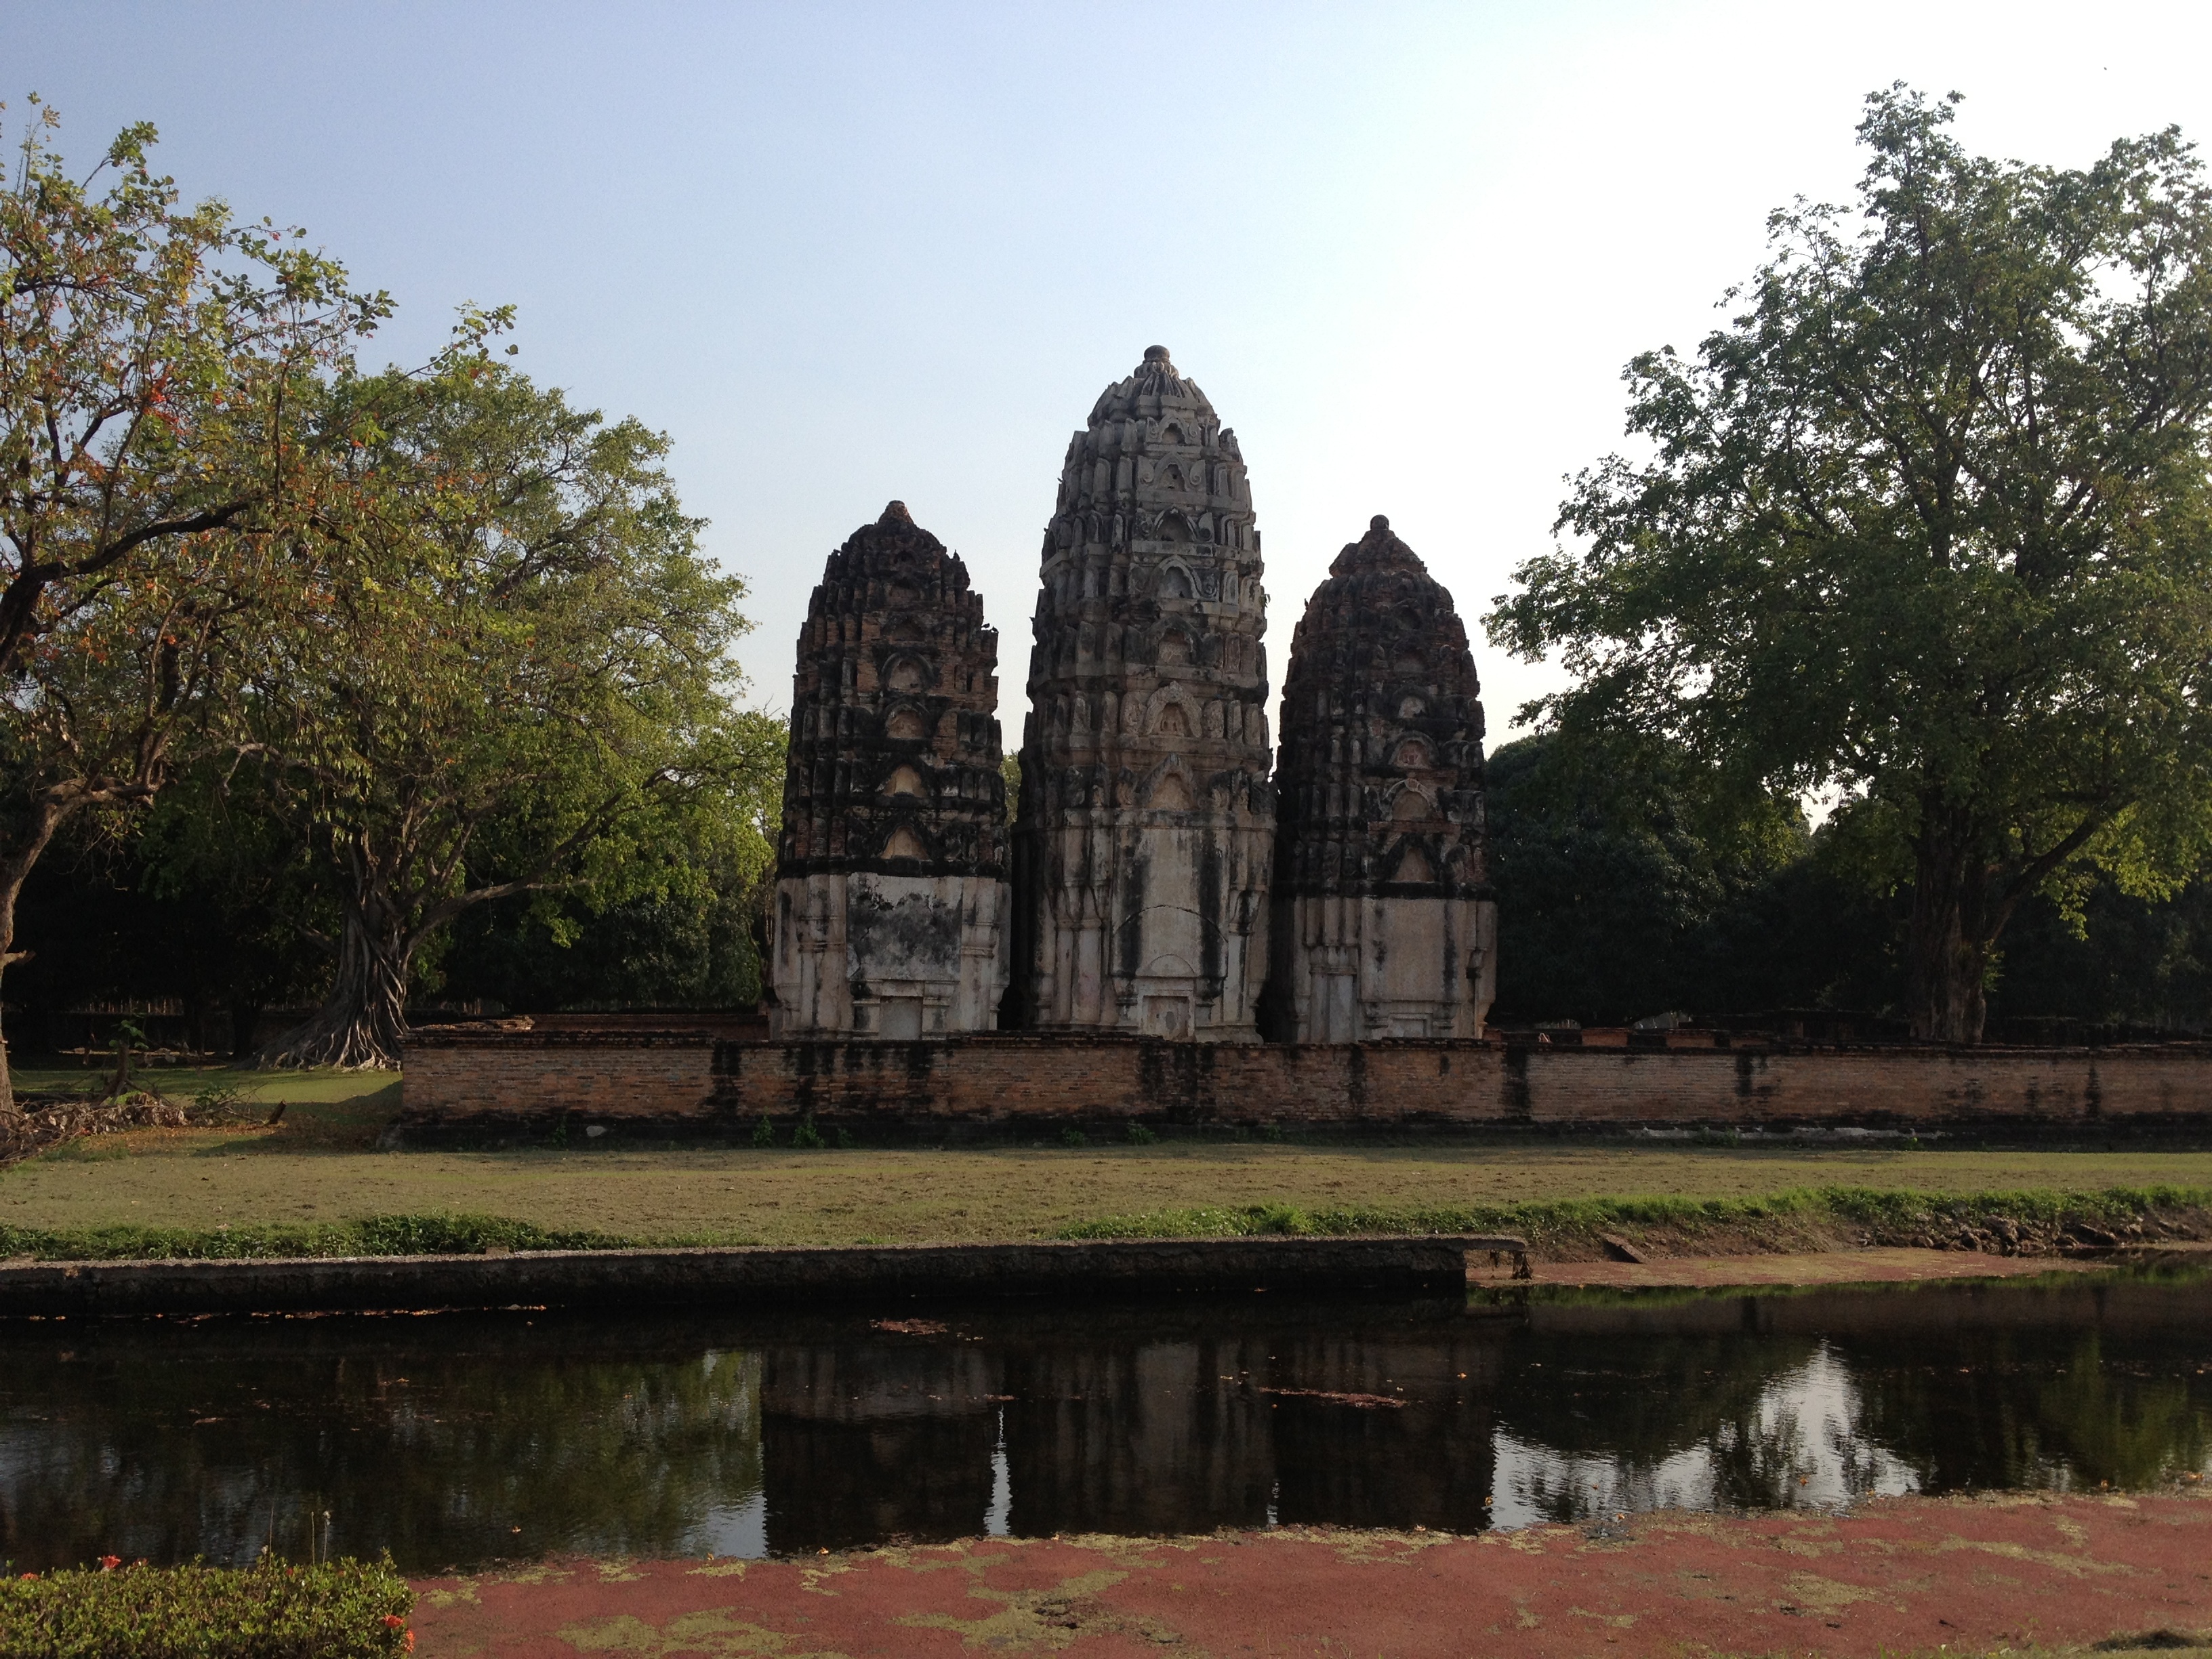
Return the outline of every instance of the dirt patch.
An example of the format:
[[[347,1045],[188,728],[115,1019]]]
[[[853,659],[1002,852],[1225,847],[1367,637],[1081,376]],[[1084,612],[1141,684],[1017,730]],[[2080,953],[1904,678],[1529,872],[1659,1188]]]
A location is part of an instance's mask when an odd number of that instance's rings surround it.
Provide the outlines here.
[[[1561,1525],[1473,1536],[1297,1527],[1179,1539],[988,1539],[758,1563],[636,1562],[611,1582],[589,1560],[552,1562],[520,1571],[420,1581],[416,1621],[423,1658],[519,1659],[592,1653],[757,1654],[1046,1655],[1384,1653],[1407,1659],[1477,1653],[1508,1659],[1591,1655],[1826,1655],[2174,1651],[2212,1626],[2212,1501],[2179,1490],[2136,1495],[1885,1500],[1846,1515],[1782,1513],[1742,1517],[1658,1512],[1591,1531]]]
[[[1611,1261],[1539,1262],[1533,1268],[1535,1283],[1564,1286],[1633,1289],[1682,1288],[1692,1289],[1915,1282],[2007,1278],[2106,1270],[2118,1261],[2136,1259],[2135,1251],[2043,1257],[2008,1256],[1902,1248],[1876,1247],[1806,1253],[1754,1253],[1656,1259],[1633,1263]],[[1510,1270],[1492,1270],[1485,1264],[1470,1270],[1471,1284],[1510,1285]],[[2204,1253],[2204,1245],[2178,1244],[2159,1252],[2185,1258]]]

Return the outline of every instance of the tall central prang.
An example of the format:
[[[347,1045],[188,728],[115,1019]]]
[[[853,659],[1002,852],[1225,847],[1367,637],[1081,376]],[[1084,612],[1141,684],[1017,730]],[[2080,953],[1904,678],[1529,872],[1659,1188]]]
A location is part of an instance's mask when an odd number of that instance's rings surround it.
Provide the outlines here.
[[[1267,969],[1267,892],[1273,834],[1260,542],[1239,446],[1197,385],[1177,374],[1164,347],[1151,347],[1133,374],[1108,388],[1070,444],[1043,549],[1014,851],[1016,899],[1012,1012],[1030,1030],[1118,1031],[1175,1038],[1255,1041],[1255,1009]]]

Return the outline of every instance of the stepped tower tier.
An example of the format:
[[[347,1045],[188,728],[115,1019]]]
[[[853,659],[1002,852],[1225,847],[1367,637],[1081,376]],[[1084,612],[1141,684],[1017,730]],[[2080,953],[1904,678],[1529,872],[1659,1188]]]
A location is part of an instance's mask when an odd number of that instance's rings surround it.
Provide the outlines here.
[[[1016,831],[1013,1016],[1032,1030],[1121,1032],[1203,1040],[1254,1040],[1255,1002],[1264,978],[1273,826],[1261,548],[1241,450],[1202,392],[1155,345],[1131,376],[1107,388],[1070,444],[1042,556]]]
[[[997,641],[963,564],[895,501],[830,556],[798,643],[774,916],[772,1030],[779,1038],[823,1035],[910,1039],[994,1028],[1006,983],[1011,895],[1006,878],[1006,814],[995,676]]]
[[[1268,994],[1268,1035],[1319,1043],[1398,1037],[1478,1037],[1494,993],[1496,909],[1486,876],[1482,712],[1474,665],[1450,595],[1379,515],[1362,540],[1345,547],[1311,598],[1294,635],[1286,677],[1277,782],[1279,819],[1272,896],[1273,974]]]

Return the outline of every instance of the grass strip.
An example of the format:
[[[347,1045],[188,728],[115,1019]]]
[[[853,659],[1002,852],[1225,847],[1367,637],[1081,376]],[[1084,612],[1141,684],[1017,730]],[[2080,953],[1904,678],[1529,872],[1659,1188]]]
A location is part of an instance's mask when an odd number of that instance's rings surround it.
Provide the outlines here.
[[[1514,1203],[1358,1205],[1303,1207],[1283,1202],[1154,1210],[1073,1222],[1049,1236],[1067,1240],[1512,1232],[1540,1245],[1628,1228],[1664,1227],[1686,1236],[1786,1228],[1838,1230],[1872,1243],[1909,1243],[2002,1219],[2047,1233],[2083,1221],[2111,1227],[2179,1212],[2212,1211],[2212,1188],[2158,1185],[2073,1190],[2040,1188],[1952,1194],[1852,1187],[1800,1188],[1754,1197],[1662,1196],[1545,1200]],[[427,1212],[389,1214],[326,1223],[276,1223],[204,1228],[125,1224],[54,1229],[0,1225],[0,1257],[33,1261],[206,1260],[478,1254],[488,1252],[754,1245],[754,1237],[720,1232],[661,1236],[551,1227],[494,1214]]]
[[[1690,1233],[1749,1228],[1773,1223],[1837,1225],[1899,1243],[2002,1218],[2051,1229],[2085,1220],[2109,1226],[2173,1211],[2212,1208],[2212,1188],[2161,1185],[2079,1190],[2034,1189],[1952,1194],[1846,1187],[1799,1188],[1749,1198],[1632,1197],[1551,1200],[1503,1204],[1298,1206],[1281,1203],[1159,1210],[1073,1223],[1054,1235],[1063,1239],[1122,1239],[1277,1235],[1322,1237],[1506,1231],[1538,1240],[1589,1236],[1625,1226],[1663,1226]]]
[[[605,1231],[550,1228],[509,1218],[476,1214],[386,1214],[334,1223],[252,1224],[208,1229],[125,1225],[61,1229],[0,1226],[0,1257],[42,1261],[201,1260],[480,1254],[491,1250],[603,1249],[634,1247],[649,1241]]]
[[[369,1564],[347,1559],[314,1565],[286,1565],[268,1555],[244,1570],[193,1565],[160,1568],[104,1558],[102,1565],[0,1579],[0,1659],[104,1659],[125,1654],[143,1659],[377,1659],[412,1652],[415,1637],[408,1623],[415,1596],[387,1557]]]

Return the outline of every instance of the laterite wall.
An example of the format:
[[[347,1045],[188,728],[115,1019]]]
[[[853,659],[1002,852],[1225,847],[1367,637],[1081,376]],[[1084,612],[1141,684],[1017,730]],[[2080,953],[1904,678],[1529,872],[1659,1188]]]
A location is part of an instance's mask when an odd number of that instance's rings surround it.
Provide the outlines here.
[[[2180,1045],[2094,1048],[1534,1048],[1482,1042],[1401,1042],[1331,1046],[1196,1044],[1125,1038],[980,1037],[919,1042],[720,1042],[688,1032],[429,1032],[418,1036],[405,1054],[403,1120],[418,1124],[573,1113],[606,1119],[724,1121],[814,1113],[824,1125],[972,1126],[1150,1123],[1234,1126],[1728,1125],[1853,1124],[1879,1127],[1993,1122],[2212,1119],[2212,1048]]]

